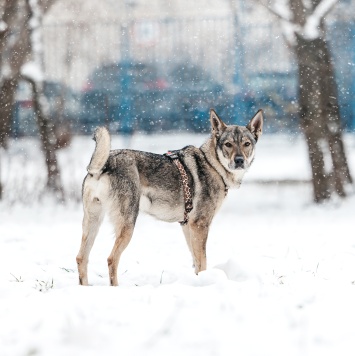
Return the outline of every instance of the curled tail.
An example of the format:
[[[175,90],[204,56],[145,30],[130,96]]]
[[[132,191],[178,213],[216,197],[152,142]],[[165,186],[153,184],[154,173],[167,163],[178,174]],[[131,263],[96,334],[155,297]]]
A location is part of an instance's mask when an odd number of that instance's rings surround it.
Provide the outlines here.
[[[110,135],[108,131],[105,127],[99,127],[95,130],[93,138],[96,143],[96,146],[87,169],[88,173],[94,176],[99,176],[109,156],[109,153],[111,148]]]

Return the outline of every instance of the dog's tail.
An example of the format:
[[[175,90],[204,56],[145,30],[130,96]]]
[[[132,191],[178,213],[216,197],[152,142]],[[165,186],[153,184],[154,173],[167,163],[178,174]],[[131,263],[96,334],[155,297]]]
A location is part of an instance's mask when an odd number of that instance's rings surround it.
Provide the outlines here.
[[[87,169],[88,173],[94,176],[98,177],[101,173],[102,169],[107,161],[111,147],[110,136],[109,131],[104,127],[99,127],[95,130],[93,138],[96,143],[96,146]]]

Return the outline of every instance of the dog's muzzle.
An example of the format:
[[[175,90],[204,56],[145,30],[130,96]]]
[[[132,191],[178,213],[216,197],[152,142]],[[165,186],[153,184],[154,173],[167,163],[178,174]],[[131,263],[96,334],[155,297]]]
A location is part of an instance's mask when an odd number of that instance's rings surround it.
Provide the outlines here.
[[[241,156],[236,156],[234,160],[235,169],[241,168],[244,169],[244,158]]]

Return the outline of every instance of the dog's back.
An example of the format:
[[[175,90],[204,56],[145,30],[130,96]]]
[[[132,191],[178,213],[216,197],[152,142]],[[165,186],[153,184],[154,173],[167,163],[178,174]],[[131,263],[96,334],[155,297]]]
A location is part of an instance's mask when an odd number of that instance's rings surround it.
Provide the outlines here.
[[[181,220],[184,212],[183,205],[183,195],[181,189],[181,178],[178,171],[169,158],[163,155],[133,150],[122,149],[110,151],[110,136],[108,130],[102,126],[95,130],[94,137],[96,146],[87,169],[88,173],[83,182],[83,198],[84,210],[99,204],[104,213],[108,212],[112,220],[117,220],[117,215],[121,215],[124,220],[129,216],[136,216],[139,209],[163,221],[172,222]]]

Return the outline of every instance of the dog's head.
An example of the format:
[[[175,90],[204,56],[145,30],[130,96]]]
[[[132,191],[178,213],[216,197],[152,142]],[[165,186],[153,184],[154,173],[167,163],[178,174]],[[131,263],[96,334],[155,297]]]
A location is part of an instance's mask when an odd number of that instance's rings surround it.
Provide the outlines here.
[[[253,161],[255,153],[255,145],[262,133],[263,121],[263,117],[262,110],[259,110],[251,120],[247,126],[227,125],[219,118],[215,111],[211,109],[210,114],[210,118],[212,130],[212,134],[215,140],[217,156],[224,168],[233,173],[241,173],[248,169]]]

